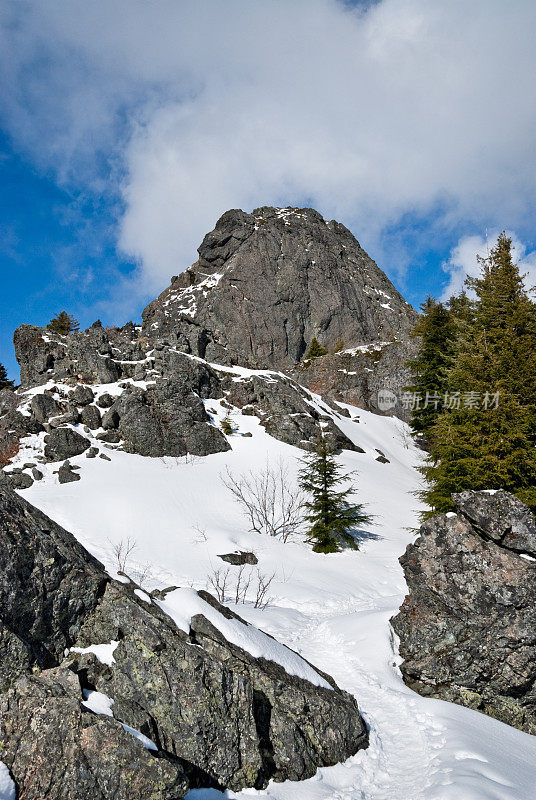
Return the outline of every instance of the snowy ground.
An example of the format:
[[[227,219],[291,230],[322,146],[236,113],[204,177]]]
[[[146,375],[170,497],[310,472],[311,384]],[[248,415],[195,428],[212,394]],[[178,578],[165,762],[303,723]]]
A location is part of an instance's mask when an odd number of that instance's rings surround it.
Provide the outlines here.
[[[346,434],[366,450],[365,455],[345,451],[340,459],[346,468],[358,470],[358,497],[375,516],[374,523],[361,535],[360,551],[328,555],[313,554],[309,545],[299,540],[285,542],[248,532],[247,523],[219,477],[227,465],[235,474],[261,469],[268,461],[284,460],[294,480],[300,452],[267,436],[255,417],[233,415],[239,431],[231,437],[232,451],[199,459],[151,459],[108,450],[111,462],[81,456],[70,461],[81,466],[82,481],[60,485],[53,471],[58,465],[44,465],[45,479],[21,494],[69,530],[114,572],[113,545],[129,538],[137,543],[129,567],[134,574],[149,572],[144,585],[207,588],[207,574],[226,567],[216,555],[238,549],[255,551],[262,574],[277,574],[270,588],[271,604],[264,610],[254,609],[252,602],[238,605],[238,613],[294,649],[335,678],[341,687],[355,694],[370,729],[370,747],[342,765],[321,769],[312,780],[296,783],[271,784],[265,791],[245,790],[240,793],[192,790],[188,800],[262,797],[285,800],[528,800],[536,797],[536,738],[458,706],[419,697],[402,683],[388,620],[400,605],[407,590],[398,558],[415,535],[417,501],[412,494],[420,482],[415,467],[420,458],[401,422],[348,407],[354,420],[336,420]],[[387,465],[375,461],[378,447],[391,460]],[[31,449],[21,452],[19,461],[31,461]],[[214,400],[206,403],[221,417],[222,411]],[[251,439],[239,435],[251,431]]]

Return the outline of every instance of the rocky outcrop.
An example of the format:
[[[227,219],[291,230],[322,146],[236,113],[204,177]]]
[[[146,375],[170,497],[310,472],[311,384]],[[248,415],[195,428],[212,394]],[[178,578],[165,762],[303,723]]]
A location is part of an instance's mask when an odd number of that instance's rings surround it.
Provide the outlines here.
[[[289,369],[303,358],[314,336],[331,351],[342,342],[348,347],[407,335],[415,320],[415,313],[347,229],[335,221],[327,222],[313,209],[282,209],[262,207],[250,214],[237,210],[225,213],[199,247],[199,260],[171,284],[143,313],[144,335],[173,337],[179,348],[208,360],[227,364],[236,363],[257,368]]]
[[[271,780],[298,780],[312,776],[318,767],[342,761],[367,744],[367,733],[354,698],[339,689],[330,677],[313,669],[315,682],[288,673],[280,664],[254,656],[225,638],[217,624],[244,627],[240,640],[247,640],[247,625],[207,594],[185,590],[198,609],[184,631],[169,617],[165,591],[150,597],[134,585],[110,580],[102,567],[66,531],[0,484],[0,678],[0,760],[7,765],[20,793],[28,800],[38,800],[43,797],[108,800],[138,797],[177,800],[192,786],[240,789],[250,785],[261,789]],[[33,666],[41,668],[39,675],[31,675]]]
[[[2,628],[0,639],[0,689],[5,689],[22,670],[34,665],[42,669],[56,665],[63,659],[65,649],[73,645],[83,623],[95,608],[106,586],[106,577],[100,564],[87,553],[68,532],[0,484],[0,624]]]
[[[464,492],[454,497],[458,514],[438,515],[425,522],[415,543],[409,545],[401,561],[410,591],[392,625],[400,638],[401,670],[407,684],[422,694],[455,702],[481,711],[532,734],[536,734],[536,524],[530,510],[509,493],[500,490],[495,492]]]
[[[164,758],[156,758],[119,724],[107,716],[94,714],[83,706],[79,678],[75,673],[62,666],[36,675],[23,675],[8,692],[0,696],[0,746],[3,759],[9,766],[18,788],[17,796],[30,800],[40,800],[46,797],[63,800],[130,800],[137,798],[148,800],[176,800],[185,796],[190,786],[179,765]]]
[[[118,428],[127,451],[147,456],[182,456],[188,453],[203,456],[211,453],[227,451],[231,447],[221,432],[211,424],[201,399],[182,381],[171,379],[163,380],[147,390],[128,387],[108,412],[110,418],[115,410],[118,417]]]
[[[323,434],[335,448],[363,452],[361,448],[354,444],[337,426],[331,416],[319,412],[304,389],[293,381],[281,374],[272,372],[265,374],[253,374],[247,380],[236,376],[227,376],[223,382],[226,400],[234,406],[240,408],[244,414],[256,415],[267,432],[276,439],[303,449],[309,449]]]

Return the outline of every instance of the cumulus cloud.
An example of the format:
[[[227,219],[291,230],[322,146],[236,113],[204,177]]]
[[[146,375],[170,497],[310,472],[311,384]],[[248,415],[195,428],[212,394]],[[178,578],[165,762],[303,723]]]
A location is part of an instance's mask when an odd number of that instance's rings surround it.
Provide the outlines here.
[[[469,5],[461,0],[383,0],[367,6],[351,6],[335,0],[205,0],[199,4],[176,0],[81,0],[32,2],[5,2],[0,57],[6,99],[0,112],[19,145],[68,184],[84,179],[100,192],[113,182],[124,203],[117,227],[120,247],[138,262],[141,286],[156,289],[191,263],[201,237],[227,208],[275,204],[312,204],[328,217],[340,218],[364,241],[382,249],[382,235],[409,214],[434,215],[437,229],[451,231],[459,225],[507,225],[523,231],[534,209],[533,138],[536,120],[534,94],[536,5],[528,0],[475,0]]]
[[[449,257],[443,265],[443,269],[448,275],[449,279],[442,293],[441,300],[448,300],[453,294],[457,294],[463,290],[466,277],[477,277],[481,272],[478,257],[486,258],[496,242],[500,231],[496,230],[489,233],[487,238],[480,235],[470,235],[462,237],[451,251]],[[519,265],[520,273],[525,276],[524,280],[527,290],[532,291],[536,284],[536,250],[529,251],[512,230],[506,232],[512,240],[512,253],[514,261]]]

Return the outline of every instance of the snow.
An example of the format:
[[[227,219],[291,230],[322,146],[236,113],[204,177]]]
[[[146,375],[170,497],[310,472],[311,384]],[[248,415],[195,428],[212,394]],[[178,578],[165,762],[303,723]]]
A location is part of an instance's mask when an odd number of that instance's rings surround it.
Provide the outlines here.
[[[164,601],[156,600],[157,605],[174,620],[178,628],[188,633],[190,628],[190,619],[197,614],[203,614],[225,637],[229,641],[250,653],[253,657],[271,660],[283,667],[287,673],[304,679],[318,686],[328,689],[332,689],[329,683],[316,672],[309,664],[288,648],[268,636],[262,631],[236,620],[228,619],[199,597],[193,589],[184,588],[167,593]]]
[[[84,707],[96,714],[108,716],[114,718],[112,707],[114,703],[113,699],[102,693],[94,690],[82,690],[85,700],[81,702]],[[124,730],[138,740],[146,749],[156,751],[159,750],[153,741],[139,731],[121,722],[120,723]],[[2,799],[0,794],[0,800]]]
[[[95,655],[100,662],[111,667],[115,662],[113,655],[115,650],[120,642],[112,640],[109,644],[94,644],[85,648],[72,647],[70,651],[82,654],[86,654],[90,653]]]
[[[114,704],[114,700],[100,692],[92,690],[84,690],[83,692],[85,699],[82,703],[84,707],[96,714],[105,715],[113,718],[112,705]]]
[[[0,761],[0,800],[15,800],[16,794],[15,784],[11,778],[7,767],[4,763]]]
[[[413,492],[420,487],[419,465],[423,456],[410,440],[404,423],[343,404],[359,422],[339,416],[309,392],[310,402],[327,414],[365,453],[344,451],[339,460],[345,471],[357,470],[356,496],[374,516],[373,523],[357,533],[361,550],[328,555],[315,554],[298,536],[288,542],[248,532],[244,516],[219,479],[226,466],[236,474],[262,469],[268,460],[288,464],[290,482],[295,483],[300,451],[268,436],[256,418],[233,411],[233,422],[241,433],[252,432],[252,438],[230,435],[231,451],[197,459],[148,458],[107,449],[111,462],[75,456],[70,462],[81,467],[79,482],[60,485],[48,464],[43,466],[45,478],[20,494],[76,535],[114,574],[113,545],[130,537],[138,543],[128,573],[150,563],[151,572],[142,589],[175,585],[183,588],[167,594],[163,603],[180,628],[199,600],[191,589],[209,588],[208,579],[215,570],[228,568],[217,555],[238,550],[255,551],[263,575],[276,574],[270,588],[271,602],[265,610],[255,609],[252,595],[245,604],[229,607],[326,673],[355,695],[370,730],[370,747],[342,764],[320,770],[306,782],[272,784],[263,792],[251,789],[222,795],[210,789],[191,792],[188,800],[255,797],[276,800],[523,800],[536,796],[536,738],[469,709],[416,695],[401,680],[396,640],[388,623],[408,591],[398,559],[415,536],[419,509]],[[238,623],[229,635],[246,636],[248,649],[266,647],[266,639],[257,640],[250,629]],[[391,463],[375,462],[377,448],[383,451]],[[219,418],[223,410],[215,400],[206,401]],[[242,379],[249,372],[230,368]]]

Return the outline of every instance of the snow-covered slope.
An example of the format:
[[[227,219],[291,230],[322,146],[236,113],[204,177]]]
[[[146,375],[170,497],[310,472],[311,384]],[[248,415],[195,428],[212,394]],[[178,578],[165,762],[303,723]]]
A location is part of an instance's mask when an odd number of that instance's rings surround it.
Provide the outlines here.
[[[114,545],[128,541],[137,543],[126,571],[144,576],[144,587],[169,586],[208,588],[208,576],[227,567],[217,555],[237,550],[255,551],[262,576],[276,573],[269,590],[271,602],[264,610],[252,608],[257,567],[245,567],[253,573],[248,601],[235,610],[333,676],[342,688],[354,693],[370,729],[370,747],[342,765],[321,769],[309,782],[272,784],[265,791],[247,790],[223,795],[213,790],[195,790],[188,795],[191,800],[262,797],[292,800],[527,800],[536,796],[536,739],[478,713],[440,701],[423,699],[402,684],[389,622],[407,591],[398,558],[414,535],[418,503],[412,493],[420,484],[416,467],[421,457],[400,420],[376,416],[348,406],[352,419],[337,417],[337,424],[365,453],[344,452],[339,459],[346,469],[358,471],[357,496],[374,516],[374,523],[361,533],[360,551],[328,555],[315,554],[300,538],[286,542],[249,532],[246,520],[219,477],[227,467],[236,474],[259,470],[281,458],[294,482],[301,452],[268,436],[255,417],[232,413],[238,432],[231,436],[232,451],[203,458],[147,458],[107,449],[110,460],[74,458],[70,462],[81,467],[82,481],[60,485],[53,471],[58,464],[44,465],[45,479],[25,491],[23,496],[69,530],[114,573]],[[17,459],[21,463],[31,460],[32,447],[41,443],[32,437]],[[225,412],[215,400],[205,403],[220,419]],[[189,609],[176,606],[173,611],[179,620]],[[378,447],[391,463],[377,462]]]

